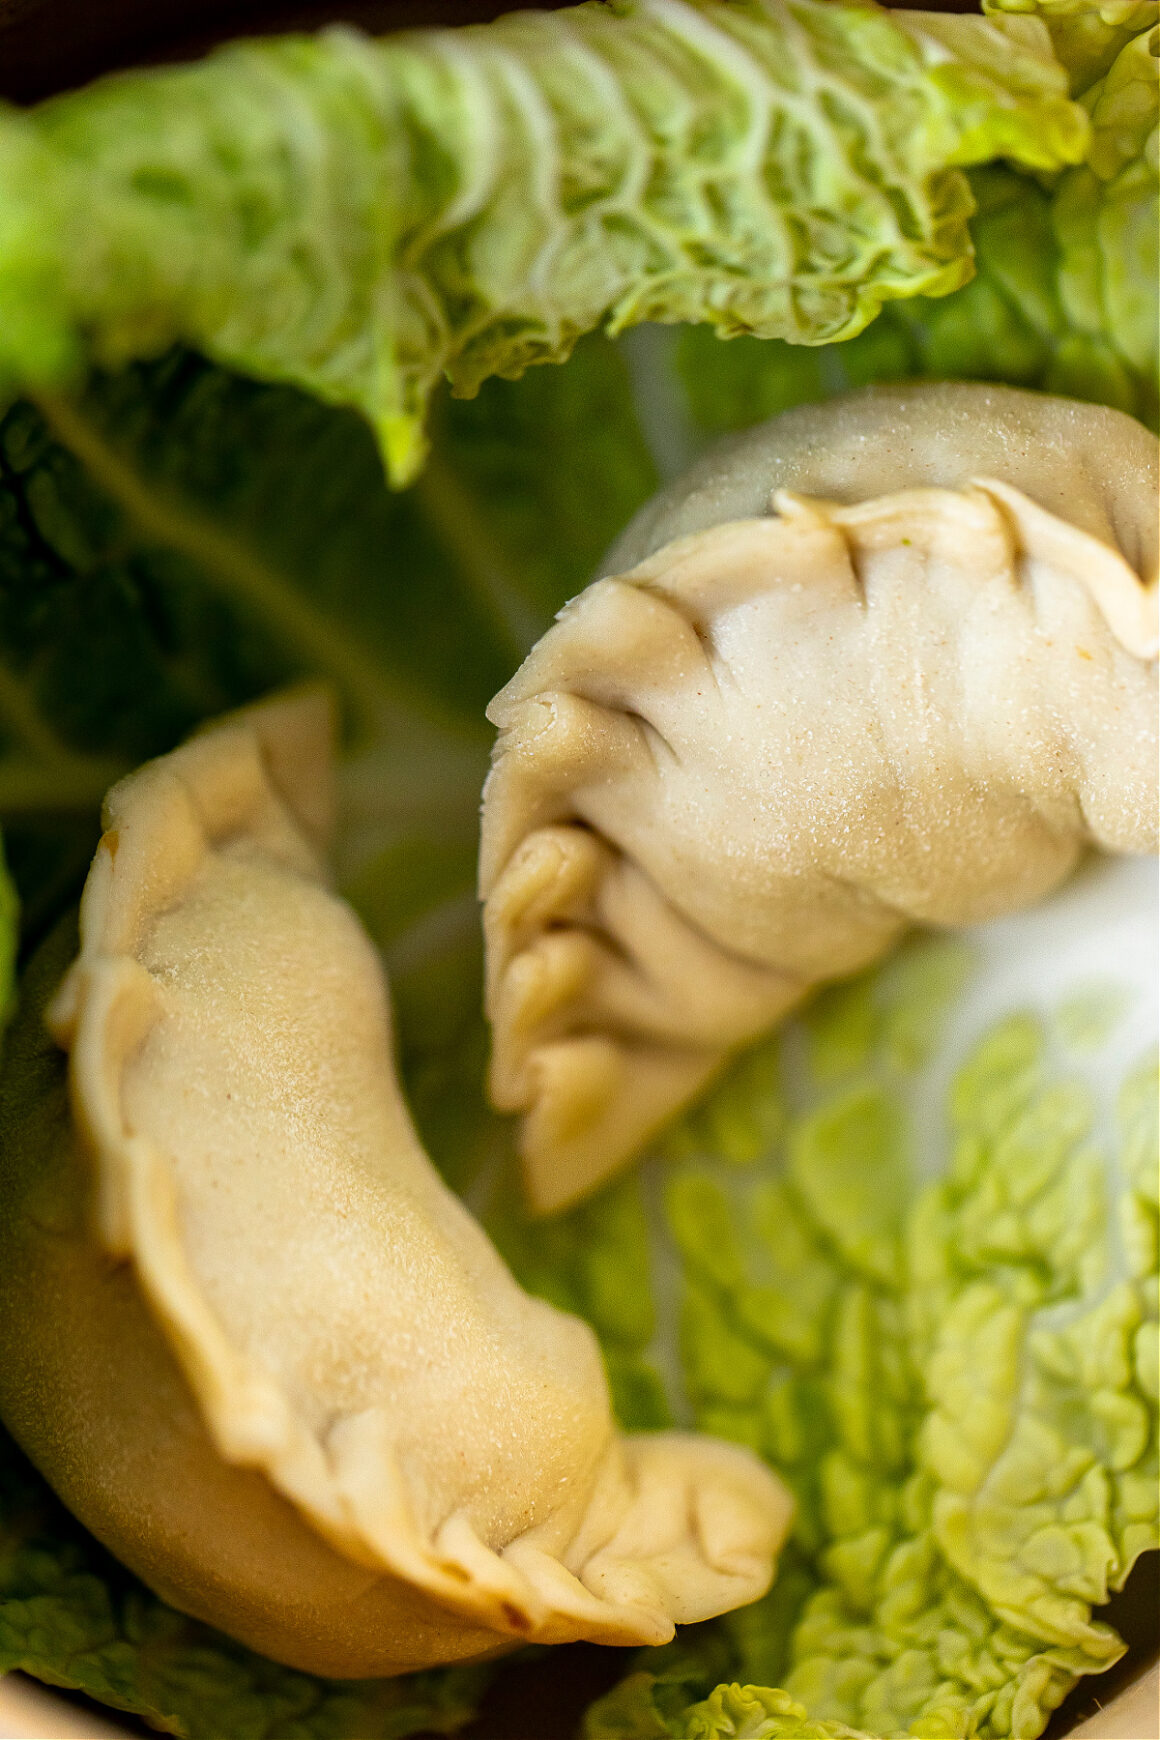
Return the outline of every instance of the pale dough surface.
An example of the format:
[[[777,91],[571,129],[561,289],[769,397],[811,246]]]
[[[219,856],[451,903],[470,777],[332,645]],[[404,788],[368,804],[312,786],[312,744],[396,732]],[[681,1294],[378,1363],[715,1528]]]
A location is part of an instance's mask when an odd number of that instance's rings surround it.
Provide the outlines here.
[[[569,604],[488,712],[500,730],[485,796],[481,862],[496,1105],[521,1113],[526,1182],[533,1206],[551,1212],[595,1188],[708,1082],[727,1058],[825,981],[854,972],[885,952],[909,925],[960,926],[1019,909],[1058,885],[1084,851],[1154,852],[1157,838],[1156,438],[1111,410],[988,385],[884,388],[790,414],[718,449],[640,515],[609,557],[610,573]]]
[[[68,1237],[49,1235],[37,1193],[45,1170],[10,1159],[0,1260],[9,1349],[0,1399],[7,1421],[79,1517],[170,1600],[284,1661],[326,1673],[376,1675],[495,1652],[522,1641],[664,1642],[675,1626],[752,1600],[767,1587],[791,1508],[783,1487],[752,1454],[681,1433],[624,1439],[615,1428],[599,1349],[588,1326],[525,1294],[421,1149],[397,1085],[382,964],[351,910],[329,890],[324,864],[330,784],[330,715],[325,697],[308,692],[228,720],[122,783],[107,799],[106,830],[83,897],[80,952],[49,1012],[54,1033],[68,1052],[76,1140],[66,1125],[55,1135],[53,1217],[66,1213]]]

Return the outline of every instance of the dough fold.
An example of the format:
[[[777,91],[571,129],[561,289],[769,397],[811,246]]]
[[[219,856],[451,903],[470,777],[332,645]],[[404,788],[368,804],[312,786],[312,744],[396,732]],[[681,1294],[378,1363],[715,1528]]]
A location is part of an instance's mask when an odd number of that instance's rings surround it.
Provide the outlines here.
[[[0,1295],[4,1348],[0,1404],[10,1426],[77,1516],[166,1598],[284,1662],[329,1675],[379,1675],[498,1652],[524,1641],[664,1642],[675,1626],[751,1601],[766,1589],[791,1510],[784,1488],[748,1451],[688,1435],[619,1436],[595,1337],[584,1324],[525,1294],[421,1150],[396,1083],[381,963],[353,913],[328,889],[324,855],[331,815],[331,718],[326,698],[310,691],[235,716],[124,781],[106,800],[106,828],[82,899],[80,953],[52,1002],[48,1021],[68,1055],[72,1118],[12,1124],[18,1093],[5,1093]],[[45,1043],[24,1021],[6,1068],[55,1080]]]
[[[791,414],[722,447],[642,513],[609,558],[609,573],[568,605],[488,712],[500,731],[484,801],[481,865],[495,1105],[519,1113],[528,1198],[539,1212],[553,1212],[593,1190],[705,1087],[733,1051],[783,1016],[818,984],[856,972],[886,951],[910,925],[965,926],[1013,911],[1046,895],[1088,850],[1154,852],[1157,840],[1156,439],[1119,412],[992,386],[935,385],[873,391]]]

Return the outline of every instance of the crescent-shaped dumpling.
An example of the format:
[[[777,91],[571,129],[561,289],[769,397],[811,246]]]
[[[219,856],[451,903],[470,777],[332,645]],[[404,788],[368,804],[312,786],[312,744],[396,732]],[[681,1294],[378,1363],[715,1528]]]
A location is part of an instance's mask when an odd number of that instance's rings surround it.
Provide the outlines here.
[[[1092,845],[1119,853],[1157,849],[1157,442],[1146,429],[1113,410],[993,386],[950,384],[878,389],[797,411],[722,445],[641,513],[608,559],[608,573],[568,606],[488,712],[501,729],[485,794],[481,864],[496,1105],[522,1113],[525,1173],[532,1206],[550,1212],[591,1190],[706,1084],[726,1059],[822,982],[856,971],[886,951],[909,925],[962,926],[1012,911],[1045,895]]]
[[[379,959],[351,910],[328,889],[323,855],[330,814],[330,712],[324,697],[306,693],[235,717],[122,782],[106,800],[106,828],[82,899],[80,952],[49,1010],[54,1035],[68,1051],[72,1122],[45,1107],[60,1070],[28,1021],[14,1033],[6,1065],[0,1230],[1,1404],[5,1420],[78,1517],[164,1597],[282,1661],[329,1675],[378,1675],[499,1652],[523,1640],[658,1643],[689,1622],[753,1599],[766,1588],[791,1508],[783,1488],[749,1452],[688,1434],[617,1435],[596,1341],[586,1325],[525,1294],[421,1150],[395,1081],[387,997]]]

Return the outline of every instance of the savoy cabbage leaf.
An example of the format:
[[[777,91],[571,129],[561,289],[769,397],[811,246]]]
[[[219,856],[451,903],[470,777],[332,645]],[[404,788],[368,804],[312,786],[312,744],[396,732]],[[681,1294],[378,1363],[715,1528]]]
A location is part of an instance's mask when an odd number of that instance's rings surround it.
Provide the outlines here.
[[[595,1323],[623,1420],[646,1428],[689,1416],[775,1454],[799,1488],[802,1522],[768,1600],[645,1661],[617,1697],[632,1726],[592,1732],[663,1734],[837,1734],[871,1708],[906,1715],[929,1683],[882,1670],[877,1706],[841,1665],[853,1619],[821,1598],[836,1588],[883,1661],[898,1657],[880,1547],[924,1546],[911,1565],[911,1605],[954,1616],[975,1649],[946,1696],[979,1700],[978,1676],[1003,1682],[983,1732],[1003,1733],[1016,1682],[1036,1718],[1077,1669],[995,1615],[969,1582],[995,1531],[989,1463],[965,1492],[918,1462],[917,1344],[893,1264],[906,1245],[907,1183],[888,1100],[841,1101],[871,1032],[897,1069],[914,1068],[931,1037],[904,985],[949,996],[960,968],[907,955],[890,977],[820,1001],[805,1028],[817,1078],[838,1096],[818,1124],[783,1091],[780,1046],[758,1048],[672,1137],[670,1191],[630,1178],[549,1228],[524,1225],[510,1191],[510,1135],[485,1109],[474,866],[477,796],[488,750],[481,708],[655,483],[616,349],[588,329],[684,319],[767,338],[762,354],[890,373],[879,346],[967,303],[974,227],[984,299],[960,329],[1004,311],[988,374],[1024,380],[1019,264],[991,271],[991,218],[1054,197],[1011,169],[963,172],[998,155],[1048,176],[1083,158],[1102,110],[1073,103],[1041,22],[917,17],[809,0],[624,0],[617,5],[376,43],[348,31],[231,47],[196,67],[126,76],[22,114],[0,113],[0,368],[6,408],[0,424],[0,808],[30,948],[79,890],[107,783],[202,720],[303,674],[327,676],[342,697],[347,730],[341,875],[392,972],[407,1090],[429,1149],[491,1221],[524,1280]],[[0,1448],[0,1668],[18,1665],[192,1736],[303,1740],[449,1730],[466,1720],[483,1680],[473,1669],[350,1688],[289,1673],[170,1612],[100,1551],[6,1441]],[[765,1181],[765,1215],[787,1214],[775,1266],[753,1274],[715,1171],[762,1170],[770,1153],[800,1156]],[[1083,1429],[1110,1472],[1105,1573],[1112,1582],[1152,1528],[1129,1468],[1108,1463],[1100,1417]],[[842,1159],[841,1127],[872,1131],[896,1187],[868,1204]],[[1066,324],[1053,263],[1032,302],[1045,351]],[[393,495],[382,479],[381,451],[397,484],[419,468],[430,390],[444,373],[471,402],[437,397],[420,481]],[[1108,1406],[1122,1446],[1152,1318],[1130,1327],[1135,1375]],[[943,373],[942,352],[912,339],[908,372]],[[805,1635],[823,1694],[790,1678]],[[1011,1559],[1003,1601],[1029,1600],[1024,1563]],[[869,1426],[859,1389],[872,1381],[889,1403]],[[828,1166],[836,1208],[809,1188],[814,1165]],[[566,368],[489,381],[574,351]],[[700,1214],[723,1235],[714,1250],[696,1240]],[[1147,1268],[1147,1204],[1131,1224]],[[1049,1377],[1067,1407],[1066,1349]],[[935,1529],[964,1542],[954,1571]],[[0,915],[8,948],[15,908],[5,886]],[[944,1489],[967,1512],[934,1516]],[[929,1666],[929,1639],[906,1646]]]
[[[1049,31],[1055,53],[1068,72],[1072,93],[1083,93],[1104,76],[1121,50],[1135,37],[1154,28],[1158,20],[1158,0],[983,0],[983,11],[993,16],[1014,14],[1040,17]]]
[[[916,1184],[908,1106],[937,1033],[936,1004],[948,1007],[962,990],[962,954],[917,943],[885,968],[831,992],[780,1037],[763,1045],[666,1141],[664,1157],[553,1228],[553,1251],[528,1257],[509,1231],[507,1249],[528,1285],[543,1285],[542,1259],[607,1341],[613,1370],[633,1370],[620,1407],[646,1425],[665,1411],[758,1449],[792,1485],[799,1514],[776,1581],[765,1601],[637,1658],[632,1673],[589,1712],[587,1740],[810,1736],[1034,1736],[1081,1675],[1101,1672],[1123,1654],[1121,1639],[1093,1614],[1157,1540],[1156,1063],[1150,1059],[1131,1070],[1113,1116],[1066,1055],[1067,1020],[1016,1012],[985,1031],[961,1060],[948,1097],[949,1169],[934,1183]],[[631,1266],[618,1260],[632,1220],[652,1226],[650,1288],[638,1231]],[[600,1301],[583,1274],[609,1277]]]
[[[1158,33],[1155,0],[1110,0],[1100,7],[1071,0],[1012,0],[994,12],[1039,13],[1049,25],[1093,125],[1084,162],[1056,176],[1021,174],[1009,164],[972,169],[974,276],[952,294],[936,299],[923,294],[888,304],[874,323],[840,348],[806,349],[742,338],[721,346],[707,328],[686,328],[677,339],[677,364],[685,384],[692,444],[700,433],[740,428],[790,407],[876,381],[916,377],[992,379],[1112,405],[1156,428],[1160,414],[1160,309],[1156,294],[1160,218]],[[1102,51],[1068,61],[1058,35],[1073,27],[1094,32]]]
[[[184,351],[91,380],[83,396],[44,407],[18,401],[0,422],[0,810],[33,929],[41,907],[74,895],[78,860],[64,849],[72,827],[84,862],[102,793],[121,772],[170,747],[200,721],[302,675],[328,677],[344,704],[349,740],[345,873],[352,876],[403,837],[472,853],[489,737],[481,710],[561,603],[584,583],[604,546],[653,485],[654,474],[635,422],[621,363],[605,340],[591,339],[566,370],[543,371],[518,384],[495,382],[477,402],[448,404],[439,415],[432,472],[407,493],[387,490],[371,436],[357,415],[329,409],[291,390],[241,380]],[[471,888],[474,872],[459,868],[460,887]]]
[[[955,949],[911,947],[877,974],[824,994],[785,1036],[754,1050],[666,1140],[666,1159],[548,1227],[523,1222],[511,1190],[507,1130],[483,1110],[474,860],[470,658],[440,662],[438,619],[405,660],[391,642],[396,593],[417,574],[449,612],[476,599],[474,659],[514,660],[519,613],[546,613],[587,575],[608,535],[652,484],[619,358],[594,339],[570,363],[448,406],[435,425],[442,489],[474,512],[471,535],[436,539],[424,569],[420,493],[389,494],[363,425],[287,390],[240,381],[183,352],[94,382],[69,423],[22,404],[4,420],[5,664],[28,710],[7,718],[10,827],[36,933],[48,919],[44,863],[70,897],[84,867],[46,823],[92,838],[94,786],[63,795],[55,785],[55,754],[126,762],[165,746],[198,718],[309,669],[330,672],[349,705],[347,884],[392,963],[409,1091],[431,1150],[482,1207],[525,1283],[591,1320],[602,1339],[621,1419],[640,1428],[688,1418],[765,1452],[796,1486],[801,1520],[767,1600],[645,1658],[590,1718],[592,1740],[623,1736],[1032,1735],[1077,1676],[1114,1659],[1119,1643],[1089,1612],[1155,1538],[1155,1097],[1141,1074],[1124,1091],[1119,1172],[1096,1165],[1081,1093],[1054,1077],[1034,1023],[1002,1030],[968,1062],[952,1173],[912,1202],[898,1089],[928,1058],[967,969]],[[180,1733],[293,1740],[451,1728],[465,1720],[482,1680],[453,1673],[379,1686],[338,1687],[272,1666],[165,1609],[95,1546],[9,1446],[0,1475],[0,1639],[3,1661],[143,1713]],[[396,745],[428,731],[455,776],[397,789],[380,778]],[[315,614],[305,619],[233,586],[239,551]],[[1023,1434],[1006,1458],[983,1441],[963,1460],[962,1410]],[[347,680],[337,650],[350,643],[375,674],[372,697]],[[601,431],[565,479],[556,460],[594,420]],[[21,736],[20,717],[54,721],[51,742]],[[571,537],[545,558],[544,524],[569,524]],[[461,568],[486,544],[491,581]],[[1007,1361],[965,1358],[973,1336]],[[516,585],[495,587],[501,557]]]
[[[1142,415],[1155,425],[1155,387],[1160,361],[1160,316],[1155,289],[1160,268],[1158,172],[1160,165],[1160,28],[1152,27],[1132,37],[1117,55],[1104,77],[1083,95],[1094,125],[1086,163],[1062,175],[1052,208],[1052,226],[1060,253],[1059,292],[1072,329],[1080,367],[1083,354],[1109,350],[1120,375],[1151,385],[1151,396],[1143,400]],[[1112,385],[1111,402],[1123,402],[1118,382]]]
[[[24,114],[0,113],[0,376],[15,387],[52,389],[75,377],[86,356],[111,366],[182,341],[234,368],[366,413],[397,483],[413,477],[424,459],[423,418],[433,385],[445,374],[468,395],[490,374],[515,375],[535,361],[562,361],[582,333],[650,320],[705,320],[720,331],[819,343],[855,335],[891,298],[950,292],[970,275],[970,192],[961,166],[1003,156],[1044,171],[1081,159],[1089,131],[1040,21],[908,14],[818,0],[626,0],[547,14],[516,14],[489,25],[375,41],[347,29],[226,47],[196,66],[115,77]]]

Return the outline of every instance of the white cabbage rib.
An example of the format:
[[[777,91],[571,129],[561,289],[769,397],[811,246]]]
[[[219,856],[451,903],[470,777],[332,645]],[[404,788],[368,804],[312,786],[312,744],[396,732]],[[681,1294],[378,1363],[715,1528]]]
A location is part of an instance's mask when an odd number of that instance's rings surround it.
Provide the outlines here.
[[[523,1640],[657,1643],[688,1622],[753,1599],[767,1586],[790,1508],[783,1488],[749,1452],[678,1433],[624,1439],[616,1432],[596,1342],[587,1326],[524,1294],[419,1146],[396,1083],[382,966],[350,909],[327,889],[323,862],[330,803],[330,707],[313,692],[238,715],[115,787],[82,907],[81,948],[49,1015],[70,1056],[71,1092],[81,1147],[65,1165],[75,1209],[69,1237],[44,1243],[31,1223],[9,1239],[9,1260],[28,1265],[28,1286],[14,1289],[22,1341],[36,1344],[33,1383],[5,1396],[7,1417],[73,1510],[124,1560],[176,1604],[286,1662],[328,1674],[383,1674],[496,1652]]]
[[[495,1104],[522,1113],[527,1186],[534,1207],[549,1212],[592,1190],[705,1085],[727,1058],[823,982],[853,972],[882,954],[912,923],[955,927],[1018,909],[1054,888],[1088,847],[1133,853],[1156,850],[1156,440],[1121,414],[1004,389],[951,385],[880,391],[795,414],[728,446],[643,514],[620,546],[638,564],[594,584],[566,609],[489,711],[501,732],[485,797],[482,860]]]

